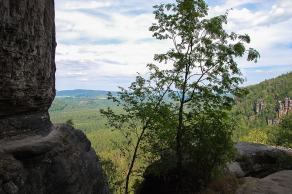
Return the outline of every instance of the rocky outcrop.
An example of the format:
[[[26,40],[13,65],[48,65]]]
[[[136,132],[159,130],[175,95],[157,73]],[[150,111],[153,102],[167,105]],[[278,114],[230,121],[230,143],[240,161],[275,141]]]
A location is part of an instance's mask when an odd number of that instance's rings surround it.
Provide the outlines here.
[[[241,179],[242,184],[237,188],[236,194],[266,194],[270,193],[277,194],[281,194],[292,193],[292,150],[287,148],[280,147],[276,147],[264,145],[251,143],[240,142],[234,146],[237,150],[238,154],[236,158],[236,161],[228,165],[229,171]]]
[[[276,147],[251,143],[241,142],[235,145],[235,147],[237,150],[238,154],[235,161],[229,165],[229,170],[233,173],[238,177],[243,177],[248,176],[257,177],[261,178],[278,171],[286,169],[287,170],[292,170],[292,150],[287,148]]]
[[[284,191],[288,188],[290,192],[285,193],[291,193],[291,186],[285,186],[285,184],[292,183],[291,175],[292,165],[292,150],[287,148],[277,147],[251,143],[241,142],[235,145],[237,155],[234,162],[230,163],[227,167],[228,167],[227,175],[231,177],[236,177],[245,181],[247,181],[244,185],[239,187],[238,194],[254,194],[283,193],[279,192],[273,192],[274,190],[267,187],[269,181],[274,179],[275,177],[279,177],[279,179],[274,181],[274,185],[278,184],[279,191]],[[173,193],[177,193],[177,172],[171,170],[175,168],[175,159],[167,158],[168,163],[163,163],[159,160],[148,167],[144,174],[144,179],[135,192],[138,194],[143,194],[154,193],[160,194],[165,193],[169,194]],[[187,167],[183,173],[184,178],[190,177],[186,183],[190,183],[195,187],[195,180],[189,175],[195,175],[199,170],[193,165]],[[288,175],[284,173],[277,173],[283,170],[288,170]],[[255,190],[254,190],[253,185],[255,182],[257,186]],[[218,193],[222,193],[220,189],[219,189]],[[253,191],[262,191],[258,193]],[[189,193],[185,191],[181,193]],[[230,176],[231,172],[232,176]],[[236,190],[235,186],[234,190]]]
[[[292,112],[292,100],[290,98],[286,97],[284,101],[285,102],[279,101],[278,100],[278,104],[276,108],[277,112],[277,119],[280,119],[291,112]]]
[[[101,169],[100,163],[86,136],[80,131],[66,125],[53,125],[50,120],[48,110],[55,96],[55,46],[54,0],[0,0],[0,117],[0,194],[99,194],[108,193],[106,181]]]
[[[288,194],[292,193],[292,171],[290,170],[284,170],[286,171],[281,171],[273,174],[261,179],[249,177],[245,178],[242,185],[240,185],[236,192],[236,194]]]
[[[33,136],[18,140],[10,141],[4,140],[0,141],[0,194],[96,194],[107,193],[106,180],[103,174],[96,155],[85,135],[80,131],[74,129],[67,125],[59,125],[54,127],[50,134],[44,137],[40,136]]]
[[[263,99],[258,99],[254,104],[254,110],[255,114],[258,114],[264,111],[265,107],[265,103],[264,103]]]
[[[0,138],[27,133],[48,133],[51,126],[47,112],[55,96],[55,49],[56,45],[55,36],[54,9],[54,0],[1,0],[0,3],[0,93]],[[40,126],[35,123],[42,123]]]

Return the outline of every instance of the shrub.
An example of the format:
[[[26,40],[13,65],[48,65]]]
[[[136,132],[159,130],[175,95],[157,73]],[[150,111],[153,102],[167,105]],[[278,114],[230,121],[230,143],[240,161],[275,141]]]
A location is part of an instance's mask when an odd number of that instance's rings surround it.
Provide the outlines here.
[[[206,184],[218,175],[224,168],[226,163],[232,159],[234,155],[234,149],[232,139],[232,133],[235,127],[234,122],[223,112],[218,111],[214,111],[197,116],[194,122],[189,126],[193,129],[188,131],[184,137],[184,142],[188,143],[184,147],[184,151],[186,156],[185,160],[189,161],[193,170],[194,168],[193,174],[195,179],[193,180],[198,190],[206,186]],[[189,154],[189,159],[187,155],[187,154]]]
[[[271,133],[270,136],[271,143],[275,144],[276,145],[288,147],[292,148],[292,114],[290,114],[288,115],[282,119],[279,125],[280,126],[275,127]]]
[[[269,142],[269,137],[266,129],[252,129],[252,131],[251,129],[247,135],[240,138],[240,141],[247,142],[263,144],[268,144]]]
[[[157,150],[163,150],[159,160],[148,167],[145,176],[149,178],[145,183],[146,187],[152,186],[149,182],[160,182],[160,184],[155,185],[156,189],[158,186],[161,191],[167,190],[170,193],[177,193],[176,191],[170,192],[176,188],[179,188],[178,180],[183,187],[179,189],[181,193],[192,193],[200,190],[206,187],[209,182],[221,175],[225,166],[234,156],[234,150],[232,138],[232,133],[235,128],[234,122],[229,118],[225,112],[212,110],[212,111],[199,114],[194,117],[188,124],[185,129],[183,139],[183,156],[182,169],[177,169],[176,162],[175,146],[173,135],[166,136],[162,135],[155,142],[168,142],[168,147],[164,143],[160,145],[156,143],[150,146]],[[181,180],[178,179],[180,173],[183,175]],[[163,148],[170,147],[167,151]]]

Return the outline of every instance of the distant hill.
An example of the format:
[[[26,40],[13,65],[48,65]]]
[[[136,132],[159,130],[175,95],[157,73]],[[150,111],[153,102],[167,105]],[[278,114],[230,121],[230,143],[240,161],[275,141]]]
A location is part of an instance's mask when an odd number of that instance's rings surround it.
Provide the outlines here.
[[[267,80],[258,84],[249,86],[246,88],[249,90],[249,94],[241,99],[237,99],[237,103],[234,109],[234,113],[238,115],[243,115],[246,123],[251,127],[261,127],[267,124],[267,119],[275,118],[276,114],[276,107],[279,101],[283,101],[287,97],[292,98],[292,72],[288,73],[280,76],[273,79]],[[254,106],[256,101],[263,100],[264,105],[264,109],[259,113],[255,115]]]
[[[109,91],[97,90],[89,90],[78,89],[74,90],[67,90],[57,91],[56,96],[59,97],[84,97],[91,98],[102,97],[106,97]],[[115,94],[115,92],[111,92],[114,94]]]

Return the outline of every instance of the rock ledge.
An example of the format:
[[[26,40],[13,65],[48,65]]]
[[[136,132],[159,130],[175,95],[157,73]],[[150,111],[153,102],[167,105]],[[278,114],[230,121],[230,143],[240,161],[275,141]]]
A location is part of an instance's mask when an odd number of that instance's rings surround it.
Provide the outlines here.
[[[36,136],[19,140],[5,141],[0,141],[0,194],[22,194],[26,193],[33,194],[94,194],[108,193],[105,178],[99,165],[99,161],[87,138],[82,132],[67,125],[57,125],[52,130],[50,134],[44,137]]]

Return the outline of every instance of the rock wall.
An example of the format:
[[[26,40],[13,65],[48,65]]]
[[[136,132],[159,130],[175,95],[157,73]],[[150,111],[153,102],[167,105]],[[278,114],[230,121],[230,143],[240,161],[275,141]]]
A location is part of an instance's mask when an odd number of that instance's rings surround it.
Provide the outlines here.
[[[47,132],[50,125],[49,118],[47,112],[55,96],[55,49],[56,45],[55,36],[54,9],[54,0],[0,0],[0,93],[0,138],[4,136],[11,136],[25,132],[38,132],[37,130],[44,132],[43,127],[47,128]],[[34,124],[42,121],[46,121],[46,125],[39,126]],[[14,122],[20,118],[21,122]],[[29,123],[35,123],[32,125]]]
[[[53,125],[50,120],[48,110],[55,96],[55,46],[54,0],[0,0],[0,194],[103,194],[108,193],[108,189],[106,179],[101,169],[100,162],[89,141],[82,132],[67,125]]]

